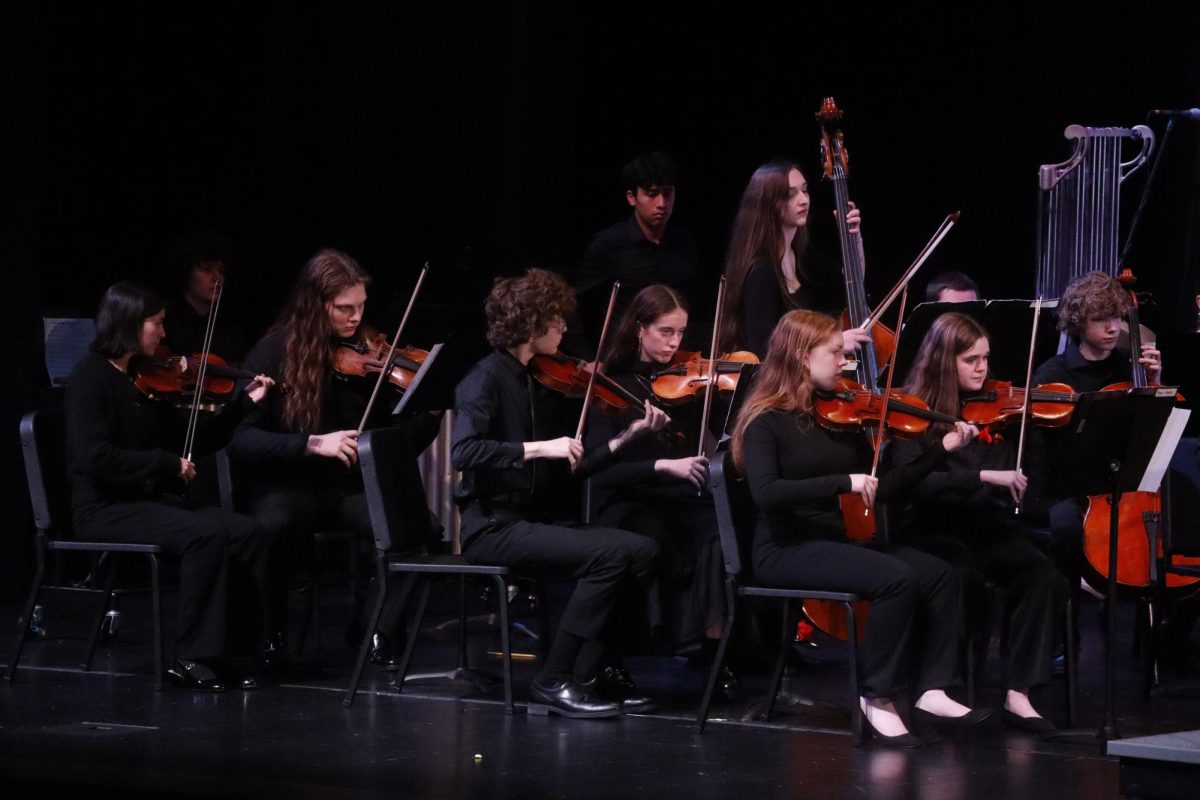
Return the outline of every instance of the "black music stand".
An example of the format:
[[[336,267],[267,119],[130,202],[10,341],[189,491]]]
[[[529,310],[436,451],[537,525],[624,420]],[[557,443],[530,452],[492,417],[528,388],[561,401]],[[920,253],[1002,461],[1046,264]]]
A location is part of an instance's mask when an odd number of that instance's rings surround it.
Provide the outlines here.
[[[1111,494],[1109,558],[1104,717],[1101,728],[1094,735],[1102,744],[1117,737],[1114,701],[1116,645],[1117,550],[1119,531],[1119,504],[1122,493],[1139,490],[1175,404],[1176,389],[1172,387],[1152,387],[1120,392],[1095,392],[1082,394],[1059,447],[1051,455],[1042,496],[1049,499]],[[1046,738],[1074,741],[1079,732],[1064,731]]]
[[[445,347],[445,343],[437,343],[431,348],[427,357],[416,372],[413,379],[392,411],[393,416],[397,416],[407,412],[415,412],[442,410],[453,407],[454,389],[464,372],[454,364],[452,359],[439,357]]]

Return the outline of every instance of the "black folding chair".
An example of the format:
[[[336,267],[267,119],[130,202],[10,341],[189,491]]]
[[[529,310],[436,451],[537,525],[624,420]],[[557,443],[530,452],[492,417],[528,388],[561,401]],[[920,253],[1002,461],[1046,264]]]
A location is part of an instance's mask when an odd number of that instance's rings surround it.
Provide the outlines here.
[[[735,476],[732,459],[725,439],[710,464],[710,485],[715,502],[719,532],[726,573],[725,590],[729,615],[706,686],[697,718],[698,730],[704,732],[712,697],[736,620],[737,597],[756,597],[783,600],[783,634],[779,654],[769,685],[764,717],[769,721],[785,667],[795,621],[793,601],[824,600],[841,603],[846,612],[847,631],[857,631],[854,604],[860,599],[857,594],[794,588],[781,588],[753,585],[743,564],[753,536],[757,516],[745,482]],[[862,742],[863,732],[859,699],[861,692],[858,671],[857,641],[852,633],[848,641],[849,709],[852,733],[856,744]]]
[[[400,667],[392,684],[398,693],[402,690],[431,589],[432,576],[458,576],[460,583],[459,669],[445,675],[452,678],[466,671],[466,604],[465,580],[469,576],[490,577],[499,606],[499,622],[503,662],[503,679],[506,713],[514,714],[512,687],[507,582],[510,572],[508,567],[470,564],[460,555],[434,554],[432,548],[442,545],[430,521],[423,494],[415,491],[403,492],[408,482],[399,480],[399,459],[412,458],[404,431],[398,427],[365,432],[360,439],[358,450],[375,542],[375,577],[378,587],[364,639],[343,702],[348,709],[353,704],[369,652],[370,634],[377,626],[386,600],[389,575],[404,575],[406,579],[402,590],[407,596],[418,577],[425,577],[413,622],[409,629]]]
[[[37,532],[35,538],[36,568],[30,593],[18,621],[17,638],[6,676],[10,682],[14,678],[23,647],[26,629],[45,580],[47,552],[82,552],[112,556],[134,554],[146,556],[150,565],[154,634],[155,690],[161,690],[163,683],[163,658],[159,563],[160,547],[156,545],[75,540],[71,538],[70,521],[69,485],[66,468],[65,414],[58,409],[30,412],[20,421],[20,438]],[[116,569],[114,563],[108,567],[102,590],[105,599],[93,626],[86,657],[81,667],[85,672],[90,669],[103,623],[112,601]]]

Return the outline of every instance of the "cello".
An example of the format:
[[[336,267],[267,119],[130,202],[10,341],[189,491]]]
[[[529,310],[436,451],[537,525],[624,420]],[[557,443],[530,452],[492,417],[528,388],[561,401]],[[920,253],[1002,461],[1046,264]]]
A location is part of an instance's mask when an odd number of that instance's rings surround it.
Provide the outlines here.
[[[1120,497],[1116,579],[1117,586],[1144,588],[1152,583],[1152,562],[1163,555],[1161,540],[1154,539],[1155,548],[1152,554],[1151,532],[1162,520],[1161,492],[1125,492]],[[1090,496],[1084,520],[1083,548],[1087,564],[1106,582],[1109,576],[1110,510],[1113,496],[1106,494]],[[1149,386],[1145,368],[1139,361],[1142,345],[1137,296],[1133,288],[1136,280],[1130,268],[1123,268],[1117,279],[1129,293],[1128,323],[1132,369],[1131,381],[1108,385],[1101,391],[1122,391]],[[1165,577],[1166,588],[1181,590],[1194,588],[1200,577],[1167,573]],[[1172,563],[1193,565],[1200,564],[1200,558],[1175,556]]]

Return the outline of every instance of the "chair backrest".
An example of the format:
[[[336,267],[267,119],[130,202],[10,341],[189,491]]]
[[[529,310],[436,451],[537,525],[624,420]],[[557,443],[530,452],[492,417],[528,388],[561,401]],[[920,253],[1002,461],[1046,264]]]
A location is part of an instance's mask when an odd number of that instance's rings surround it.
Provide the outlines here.
[[[1194,556],[1200,555],[1200,440],[1188,437],[1181,439],[1171,459],[1169,477],[1164,495],[1168,520],[1166,546],[1169,552],[1181,555]]]
[[[65,414],[60,408],[29,412],[20,420],[20,438],[31,502],[37,528],[52,535],[65,536],[69,530],[70,510],[70,495],[66,464]]]
[[[744,479],[737,475],[729,445],[729,439],[724,439],[710,463],[710,487],[713,495],[726,574],[732,579],[741,579],[745,565],[748,561],[757,520],[757,512]]]
[[[234,469],[232,461],[226,447],[215,452],[215,457],[217,472],[219,502],[221,507],[230,511],[235,511],[235,486],[233,473]]]
[[[430,517],[416,459],[407,431],[402,428],[385,428],[364,432],[359,440],[358,452],[376,548],[383,551],[406,552],[437,543],[440,539]]]

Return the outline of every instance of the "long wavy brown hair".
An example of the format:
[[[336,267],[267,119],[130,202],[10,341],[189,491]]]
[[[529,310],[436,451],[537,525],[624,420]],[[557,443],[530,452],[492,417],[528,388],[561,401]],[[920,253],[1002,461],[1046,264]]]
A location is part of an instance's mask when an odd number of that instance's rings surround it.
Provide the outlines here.
[[[322,249],[312,256],[302,269],[295,288],[271,331],[282,331],[286,338],[286,349],[281,378],[290,389],[283,397],[284,421],[292,430],[304,432],[315,431],[320,421],[327,381],[332,367],[331,339],[333,332],[329,320],[328,305],[338,294],[359,284],[368,285],[371,279],[351,256],[333,249]]]
[[[752,175],[743,193],[733,225],[724,268],[727,280],[724,305],[721,349],[725,351],[735,350],[743,346],[744,321],[742,317],[742,303],[746,278],[753,263],[763,262],[772,266],[785,308],[794,308],[780,267],[785,241],[780,218],[789,193],[788,174],[794,169],[803,172],[795,163],[784,161],[775,161],[760,166]],[[791,244],[799,270],[807,245],[807,228],[799,228]]]
[[[933,411],[957,418],[960,411],[960,395],[958,383],[957,357],[971,348],[982,338],[989,338],[986,330],[975,318],[956,312],[949,312],[938,317],[925,336],[907,376],[905,392],[923,399]],[[952,428],[946,423],[933,423],[925,435],[939,438]]]
[[[638,334],[639,327],[648,327],[664,315],[679,309],[688,314],[686,302],[675,290],[664,284],[654,284],[639,291],[623,314],[605,349],[602,359],[606,371],[613,373],[630,368],[637,363],[640,354]]]
[[[732,450],[735,466],[740,470],[744,469],[744,437],[746,429],[759,416],[768,411],[798,412],[802,415],[811,414],[813,407],[813,388],[804,359],[813,350],[841,331],[840,323],[826,314],[805,310],[792,310],[782,317],[770,337],[767,354],[760,368],[750,393],[740,409],[732,435]]]

